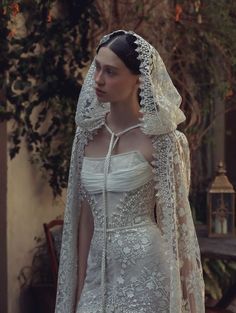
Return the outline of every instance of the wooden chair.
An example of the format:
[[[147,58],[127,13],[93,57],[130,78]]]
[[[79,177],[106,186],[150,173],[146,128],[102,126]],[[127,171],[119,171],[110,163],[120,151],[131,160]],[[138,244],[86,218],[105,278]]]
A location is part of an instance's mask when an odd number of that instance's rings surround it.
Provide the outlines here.
[[[53,277],[53,282],[56,290],[57,284],[58,269],[59,261],[60,249],[61,245],[61,241],[63,221],[58,219],[59,220],[52,220],[51,222],[43,224],[45,234],[47,243],[49,256],[50,260],[52,273]]]

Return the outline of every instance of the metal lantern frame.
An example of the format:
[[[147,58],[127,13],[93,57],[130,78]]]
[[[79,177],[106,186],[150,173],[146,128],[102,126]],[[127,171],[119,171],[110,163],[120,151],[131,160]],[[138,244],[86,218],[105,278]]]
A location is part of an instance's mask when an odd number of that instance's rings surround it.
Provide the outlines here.
[[[235,191],[232,184],[229,182],[224,166],[223,162],[219,162],[217,174],[210,187],[208,190],[207,197],[208,219],[208,237],[235,237]]]

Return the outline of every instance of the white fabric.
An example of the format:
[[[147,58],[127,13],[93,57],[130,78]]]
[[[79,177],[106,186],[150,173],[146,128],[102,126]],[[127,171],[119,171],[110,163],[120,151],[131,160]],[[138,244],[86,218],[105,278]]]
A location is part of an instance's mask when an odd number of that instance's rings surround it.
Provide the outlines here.
[[[98,210],[94,211],[97,223],[96,232],[102,234],[94,237],[91,248],[95,254],[102,249],[103,253],[96,256],[101,262],[107,257],[107,268],[100,263],[95,274],[101,271],[101,275],[95,275],[93,279],[106,288],[101,288],[99,293],[101,297],[99,303],[91,300],[92,306],[82,313],[100,313],[105,304],[115,304],[105,308],[105,313],[128,313],[204,313],[204,287],[199,248],[191,214],[188,197],[190,178],[189,147],[186,138],[182,133],[176,130],[177,125],[184,120],[184,116],[179,107],[181,99],[173,84],[157,51],[141,37],[129,31],[136,38],[138,57],[141,63],[140,67],[141,111],[143,115],[141,130],[152,139],[154,153],[152,162],[154,178],[152,187],[151,181],[133,191],[127,191],[127,197],[121,204],[121,210],[110,220],[109,193],[104,187],[103,192],[106,201],[104,206],[102,195],[99,206],[105,209],[102,216]],[[77,240],[79,217],[82,199],[86,198],[92,208],[96,208],[97,195],[91,196],[81,182],[81,173],[84,156],[85,145],[91,140],[99,128],[104,127],[106,114],[109,110],[109,103],[98,103],[94,90],[94,63],[92,63],[87,75],[79,97],[76,116],[77,129],[72,150],[67,199],[65,212],[63,236],[60,258],[56,307],[55,313],[75,313],[76,300],[77,268],[81,264],[77,254]],[[142,275],[135,284],[135,289],[128,284],[124,284],[127,288],[119,297],[110,296],[117,285],[112,286],[109,282],[107,273],[111,273],[112,277],[123,284],[122,279],[115,271],[115,264],[116,254],[112,249],[120,245],[121,250],[117,250],[117,257],[120,261],[119,252],[124,254],[131,246],[135,247],[152,233],[151,250],[141,249],[138,255],[131,253],[133,269],[125,271],[128,280],[133,279],[127,273],[135,271],[135,261],[143,257],[152,263],[148,270],[163,276],[160,280],[160,288],[153,289],[153,276],[148,275],[152,281],[145,283],[146,289],[142,290],[143,284]],[[133,209],[147,210],[151,208],[153,199],[156,204],[157,225],[152,224],[152,232],[147,233],[143,225],[132,230],[132,235],[119,237],[116,246],[114,241],[108,241],[114,229],[118,227],[125,232],[136,223],[146,223],[147,213],[144,218]],[[122,311],[122,305],[133,303],[130,298],[146,304],[141,311],[133,306]],[[136,266],[136,273],[141,272],[145,267],[143,262],[140,267]],[[91,297],[98,299],[97,292],[91,292]],[[157,296],[155,310],[152,306],[155,300],[153,295]],[[167,300],[162,303],[163,291]],[[112,33],[102,39],[107,40]],[[161,265],[164,256],[165,266]],[[109,161],[105,167],[109,169]],[[107,180],[104,176],[105,188]],[[114,269],[110,271],[109,265]],[[114,145],[115,135],[112,140]],[[154,282],[159,280],[154,277]],[[105,293],[106,297],[101,296]]]
[[[155,191],[152,171],[150,165],[139,152],[131,151],[132,152],[112,156],[109,173],[121,173],[125,184],[131,169],[141,166],[142,171],[134,173],[129,179],[132,186],[129,191],[120,190],[120,181],[113,181],[114,189],[107,192],[107,231],[106,235],[107,243],[106,250],[107,260],[105,278],[106,284],[105,307],[101,308],[101,299],[103,295],[101,291],[101,268],[103,243],[101,237],[104,225],[103,212],[103,197],[102,192],[96,193],[89,191],[89,197],[94,218],[95,228],[88,259],[87,272],[84,288],[77,308],[76,313],[105,312],[113,313],[146,312],[150,313],[157,312],[167,312],[169,304],[169,270],[166,265],[164,241],[154,219]],[[104,173],[104,166],[105,158],[84,158],[82,169],[82,183],[87,190],[91,189],[90,181],[86,179],[85,174],[91,176]],[[136,182],[143,174],[145,181],[137,186]],[[98,182],[97,189],[102,185]],[[130,302],[125,298],[126,293]]]
[[[178,124],[185,120],[185,116],[179,107],[181,103],[181,97],[173,84],[164,64],[157,50],[141,37],[133,32],[125,32],[132,34],[136,37],[137,51],[141,62],[140,71],[140,112],[144,113],[143,118],[140,120],[144,133],[151,135],[161,135],[175,130]],[[109,111],[109,103],[104,103],[98,102],[95,92],[95,84],[93,79],[95,71],[95,62],[93,61],[88,72],[81,90],[78,102],[76,116],[76,121],[77,125],[88,130],[92,130],[101,126],[104,122],[105,113]],[[115,32],[103,37],[101,43],[109,39]]]
[[[127,132],[140,126],[139,124],[129,127],[118,133],[114,133],[108,126],[105,122],[104,124],[111,136],[108,151],[104,161],[103,182],[102,195],[103,203],[102,203],[104,223],[103,224],[103,247],[101,251],[102,255],[101,268],[101,311],[102,313],[106,313],[106,268],[107,248],[107,224],[108,210],[107,195],[108,187],[107,189],[108,183],[108,178],[110,166],[111,156],[112,152],[120,137]]]
[[[124,167],[124,170],[113,171],[108,173],[107,178],[107,191],[111,191],[122,192],[129,191],[139,187],[148,182],[152,173],[152,169],[150,165],[146,162],[140,162],[140,163],[129,168]],[[83,185],[85,185],[88,192],[98,193],[102,192],[102,187],[104,179],[104,173],[90,172],[90,166],[91,160],[95,162],[96,158],[90,158],[84,157],[84,165],[81,174],[81,178]],[[130,153],[124,153],[126,154],[111,156],[111,165],[115,162],[122,162],[123,160],[119,160],[122,158],[127,166],[128,159]],[[142,160],[142,157],[138,151],[133,151],[133,154],[140,160]],[[96,161],[100,163],[103,158],[98,158]],[[127,156],[127,159],[122,156]],[[132,158],[134,156],[131,154]]]

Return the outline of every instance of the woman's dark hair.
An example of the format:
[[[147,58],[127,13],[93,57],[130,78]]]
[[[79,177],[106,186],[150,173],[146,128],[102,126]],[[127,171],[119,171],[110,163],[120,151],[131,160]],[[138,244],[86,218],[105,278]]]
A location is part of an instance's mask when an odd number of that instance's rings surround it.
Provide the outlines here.
[[[137,46],[135,42],[136,38],[134,35],[120,31],[121,32],[118,31],[111,35],[108,40],[99,45],[96,52],[98,53],[101,47],[109,47],[123,62],[132,73],[136,75],[140,74],[139,68],[140,66],[140,60],[138,60],[138,54],[136,50]]]

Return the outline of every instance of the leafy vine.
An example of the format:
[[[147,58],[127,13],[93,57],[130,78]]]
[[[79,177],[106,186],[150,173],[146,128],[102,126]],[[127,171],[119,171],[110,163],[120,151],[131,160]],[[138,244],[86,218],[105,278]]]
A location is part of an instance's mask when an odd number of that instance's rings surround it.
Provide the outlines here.
[[[74,0],[64,1],[22,0],[16,1],[2,0],[0,13],[0,86],[0,121],[5,120],[11,121],[11,129],[9,135],[10,155],[13,159],[20,150],[23,138],[31,152],[32,160],[46,173],[55,196],[60,195],[67,182],[71,146],[74,129],[74,116],[76,103],[83,79],[83,74],[95,46],[102,35],[117,28],[134,30],[142,35],[156,47],[162,56],[169,71],[183,98],[182,106],[187,116],[187,121],[184,128],[189,140],[191,150],[193,174],[192,195],[197,195],[196,191],[206,187],[206,164],[204,160],[207,154],[204,145],[215,119],[214,112],[215,94],[225,107],[222,114],[236,108],[236,0],[203,1],[199,0],[144,0],[132,1]],[[217,300],[222,294],[221,279],[231,275],[231,269],[235,270],[235,264],[227,265],[223,262],[210,263],[208,259],[203,262],[207,294]],[[220,273],[216,278],[214,274],[216,270]],[[220,275],[223,268],[224,277]],[[197,202],[201,204],[198,197]]]
[[[38,163],[43,172],[47,172],[54,195],[58,195],[67,184],[67,180],[69,164],[69,159],[74,129],[74,117],[77,99],[81,88],[83,71],[90,58],[89,33],[91,21],[99,26],[99,17],[93,1],[54,1],[50,3],[46,1],[31,1],[23,0],[17,3],[6,3],[0,17],[4,19],[5,27],[1,35],[1,40],[5,45],[5,53],[0,63],[4,67],[5,76],[0,78],[4,82],[3,87],[6,102],[2,98],[0,113],[1,120],[11,120],[12,127],[9,135],[10,149],[10,157],[14,158],[20,149],[23,137],[31,153],[32,161]],[[9,62],[5,63],[6,58]]]
[[[55,195],[61,194],[62,188],[66,187],[71,145],[74,129],[74,112],[85,69],[96,44],[102,35],[117,28],[131,29],[142,35],[158,49],[173,79],[183,98],[182,106],[187,116],[187,121],[184,126],[190,143],[193,170],[192,185],[193,195],[197,190],[206,188],[206,157],[207,151],[204,147],[216,116],[214,116],[215,94],[224,105],[224,113],[236,108],[236,85],[235,76],[236,34],[236,4],[234,0],[225,1],[223,0],[206,2],[190,0],[175,0],[163,1],[147,0],[108,1],[96,0],[92,1],[60,0],[52,1],[32,0],[6,1],[2,1],[1,20],[2,24],[0,38],[4,53],[0,57],[0,66],[5,76],[0,75],[3,88],[0,94],[0,119],[12,120],[12,130],[10,134],[10,155],[12,159],[19,152],[22,138],[25,138],[34,162],[39,163],[40,168],[49,174],[49,182]]]

